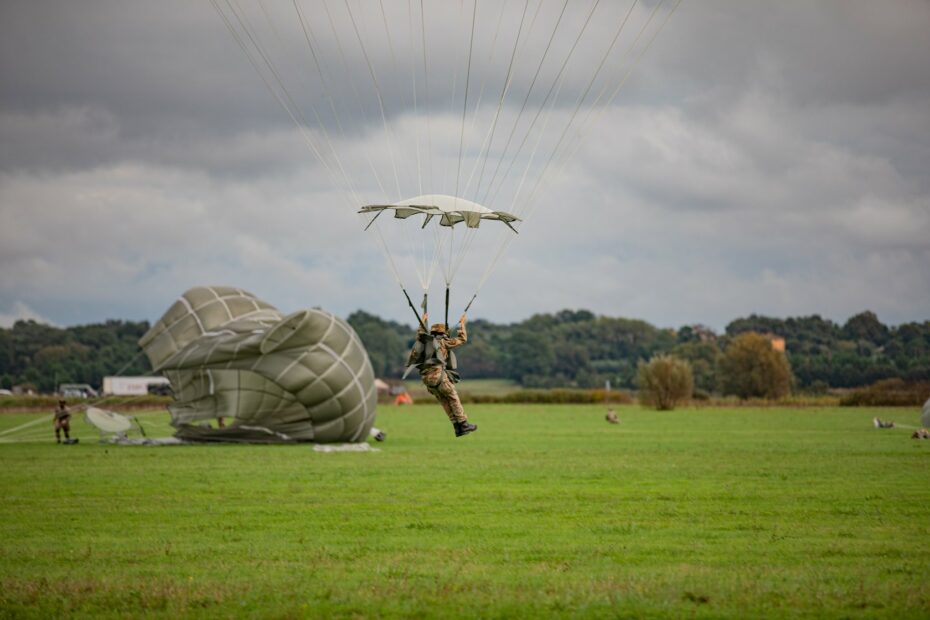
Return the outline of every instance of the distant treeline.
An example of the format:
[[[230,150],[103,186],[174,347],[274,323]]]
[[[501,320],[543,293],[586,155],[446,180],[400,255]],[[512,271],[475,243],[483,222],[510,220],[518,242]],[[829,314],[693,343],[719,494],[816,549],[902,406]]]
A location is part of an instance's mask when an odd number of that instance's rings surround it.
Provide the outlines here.
[[[527,387],[602,387],[608,379],[615,387],[634,388],[638,363],[665,352],[691,361],[697,391],[711,393],[718,391],[717,365],[730,337],[748,330],[778,336],[786,340],[786,349],[797,387],[814,393],[832,387],[862,387],[883,379],[899,378],[909,382],[930,380],[930,321],[888,327],[869,311],[857,314],[841,325],[817,316],[781,319],[753,315],[730,322],[723,335],[701,326],[686,326],[677,330],[657,328],[646,321],[598,316],[586,310],[566,310],[553,314],[540,314],[518,323],[496,324],[479,319],[468,324],[469,344],[457,350],[463,378],[509,378]],[[58,328],[30,321],[19,321],[10,329],[0,329],[0,387],[28,384],[43,392],[53,392],[60,383],[86,383],[99,388],[105,375],[132,375],[152,373],[146,357],[139,354],[138,339],[150,328],[147,322],[108,321],[103,324]],[[359,310],[348,318],[368,349],[377,376],[400,378],[414,335],[412,328]]]
[[[54,392],[61,383],[85,383],[100,388],[104,376],[119,374],[128,376],[151,374],[151,366],[139,348],[138,341],[149,328],[148,322],[109,321],[99,324],[59,328],[29,320],[16,322],[12,328],[0,330],[0,387],[8,389],[16,385],[25,385],[44,393]]]
[[[540,314],[518,323],[501,325],[479,320],[468,325],[469,344],[457,350],[461,374],[466,378],[509,378],[527,387],[602,387],[607,379],[616,387],[634,388],[638,363],[665,352],[691,361],[696,391],[709,394],[718,391],[718,361],[730,338],[746,331],[783,337],[797,388],[818,393],[832,387],[855,387],[869,385],[885,378],[899,378],[909,382],[930,380],[930,321],[889,327],[881,323],[872,311],[860,312],[841,325],[817,316],[782,319],[754,315],[732,321],[721,335],[701,325],[686,326],[676,330],[658,328],[644,321],[598,316],[586,310],[564,310],[555,314]],[[377,374],[387,377],[399,377],[413,336],[409,327],[359,311],[348,318],[367,346]]]

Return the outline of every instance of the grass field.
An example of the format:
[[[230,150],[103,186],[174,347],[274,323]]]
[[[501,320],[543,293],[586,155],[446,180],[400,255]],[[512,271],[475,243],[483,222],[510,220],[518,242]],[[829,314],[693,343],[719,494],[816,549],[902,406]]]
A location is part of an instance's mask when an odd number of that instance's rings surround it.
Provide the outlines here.
[[[503,396],[523,389],[520,384],[508,379],[470,379],[458,385],[459,393],[463,395],[496,396]],[[424,385],[414,372],[415,379],[411,379],[404,382],[407,391],[416,397],[430,397]]]
[[[930,442],[911,440],[905,430],[876,430],[870,425],[873,415],[916,426],[919,412],[908,409],[704,409],[657,413],[624,406],[619,426],[605,424],[602,406],[471,406],[479,432],[457,440],[437,407],[384,408],[377,423],[389,433],[379,452],[319,454],[307,446],[122,447],[99,445],[80,419],[75,422],[81,445],[0,444],[0,617],[96,616],[407,617],[930,617]],[[33,418],[0,414],[0,432]],[[148,415],[150,432],[165,421]]]

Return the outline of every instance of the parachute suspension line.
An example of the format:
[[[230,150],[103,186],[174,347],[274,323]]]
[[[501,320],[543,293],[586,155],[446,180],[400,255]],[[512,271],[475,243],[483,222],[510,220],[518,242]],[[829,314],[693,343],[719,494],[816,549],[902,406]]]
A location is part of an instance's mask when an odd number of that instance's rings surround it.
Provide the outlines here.
[[[416,64],[416,59],[414,51],[414,26],[413,17],[412,0],[408,0],[407,4],[409,28],[409,39],[411,43],[411,52],[410,56],[411,64],[411,74],[413,90],[413,98],[412,98],[414,113],[414,117],[419,117],[418,106],[417,82],[416,75],[417,71]],[[423,189],[422,168],[420,146],[420,133],[419,124],[415,130],[415,148],[418,190],[418,195],[424,195]]]
[[[513,240],[513,235],[506,235],[501,233],[501,243],[491,262],[488,265],[477,287],[479,292]],[[538,191],[541,187],[545,177],[544,174],[552,160],[552,158],[556,151],[554,150],[547,163],[537,180],[532,192],[531,192],[523,205],[519,205],[515,211],[519,213],[526,207],[526,212],[523,218],[524,222],[535,209],[535,203],[533,203],[533,199]],[[660,0],[649,19],[640,31],[627,53],[628,54],[634,49],[643,32],[647,29],[649,24],[664,0]],[[628,18],[636,3],[635,1],[628,12],[627,16]],[[596,74],[587,88],[586,94],[596,77]],[[624,24],[621,24],[620,30],[622,30]],[[612,42],[611,48],[616,43]],[[615,38],[619,36],[619,31]],[[607,50],[609,55],[610,49]],[[569,124],[571,127],[572,120]]]
[[[332,94],[327,76],[329,72],[324,69],[324,61],[321,55],[317,53],[311,26],[300,8],[298,0],[292,0],[314,66],[319,77],[323,96],[327,101],[340,134],[344,140],[349,139],[346,132]],[[353,200],[356,205],[361,203],[358,193],[340,161],[337,156],[337,163],[349,182]],[[383,184],[378,173],[371,160],[369,153],[365,149],[364,156],[369,167],[374,174],[376,182],[383,192]],[[321,123],[321,127],[329,141],[329,135],[325,129],[325,125]],[[328,141],[335,157],[336,151],[332,146],[332,142]]]
[[[52,419],[52,416],[48,415],[39,418],[0,432],[0,436],[8,435],[21,430],[35,425],[41,423],[46,422]]]
[[[594,0],[582,27],[571,46],[556,75],[519,145],[510,160],[507,168],[501,177],[501,181],[494,193],[491,201],[495,200],[504,182],[517,160],[531,134],[534,127],[557,87],[561,88],[564,72],[584,34],[589,26],[594,13],[600,4],[600,0]],[[554,109],[557,97],[552,99],[547,119],[548,119],[552,109]],[[541,130],[539,134],[540,141],[545,132]],[[533,163],[531,158],[529,164]],[[488,186],[491,189],[493,184]]]
[[[427,327],[423,321],[421,316],[417,311],[408,293],[402,284],[401,287],[409,306],[413,312],[417,320],[417,322],[424,332],[429,333],[429,331]],[[425,296],[424,298],[424,306],[425,304]]]
[[[503,104],[512,82],[512,72],[520,41],[530,0],[525,0],[524,7],[508,66],[495,114],[475,162],[466,184],[466,191],[471,185],[473,179],[480,166],[481,173],[478,178],[478,184],[471,196],[476,199],[491,148],[495,131],[503,108]],[[542,4],[541,1],[536,12],[536,17]]]
[[[437,268],[440,267],[442,251],[444,244],[444,239],[439,231],[434,231],[432,259],[428,272],[427,283],[431,283],[435,275]]]
[[[500,169],[501,164],[508,150],[531,95],[552,45],[556,34],[564,16],[569,0],[565,0],[559,15],[537,67],[530,85],[522,103],[516,119],[499,158],[490,182],[482,200],[480,202],[487,205],[487,197]],[[477,191],[480,192],[480,179]]]
[[[387,39],[392,66],[396,75],[397,69],[396,57],[394,49],[392,37],[391,37],[383,0],[379,0],[380,10]]]
[[[360,200],[352,179],[346,170],[340,158],[329,133],[315,105],[311,102],[310,107],[322,132],[334,160],[345,181],[353,202],[357,204]],[[321,79],[321,83],[326,83],[320,66],[302,15],[296,0],[293,3],[296,10],[313,60]],[[272,29],[279,38],[278,31],[271,20],[270,15],[264,8],[263,2],[261,5],[266,18]],[[336,120],[338,128],[342,131],[342,127],[337,115]],[[324,86],[324,95],[330,102],[332,109],[332,98],[326,95]]]
[[[336,45],[344,71],[343,72],[347,77],[365,126],[369,125],[369,118],[364,106],[362,98],[355,81],[352,77],[353,73],[350,69],[346,54],[337,28],[326,0],[322,0],[322,5],[326,14],[328,22],[333,33]],[[375,166],[372,161],[366,148],[364,155],[367,163],[382,194],[386,196],[388,193]],[[334,110],[337,108],[330,97],[334,113],[338,121],[338,113]],[[325,66],[325,57],[321,56],[321,64]],[[307,23],[308,31],[312,33],[312,27]],[[353,207],[358,208],[358,202]],[[346,136],[344,129],[342,136]],[[341,131],[343,126],[339,123]]]
[[[390,251],[378,226],[374,226],[374,229],[385,256],[388,260],[389,266],[397,284],[403,289],[405,288],[396,265],[392,254]]]
[[[610,107],[620,91],[641,60],[680,5],[683,0],[677,0],[658,27],[638,54],[597,115],[593,120],[598,121]],[[591,115],[590,111],[582,122],[576,132],[578,138],[568,151],[564,152],[555,175],[559,177],[567,164],[577,153],[581,146],[580,139],[580,134],[587,125]],[[664,0],[660,0],[651,14],[645,25],[641,28],[636,38],[628,50],[629,55],[644,34],[653,20]],[[532,193],[527,197],[527,216],[535,209],[533,199],[541,187],[544,178],[541,174]],[[596,105],[606,91],[606,85],[593,104]]]
[[[678,0],[644,47],[640,51],[618,85],[612,92],[604,107],[595,119],[599,118],[609,107],[630,75],[635,69],[639,61],[658,36],[682,2],[682,0]],[[479,282],[475,293],[466,308],[466,313],[492,272],[515,237],[502,232],[502,242]],[[533,201],[545,178],[544,174],[540,174],[535,186],[524,203],[527,207],[526,214],[523,218],[524,222],[535,209],[536,205]],[[628,56],[635,47],[653,20],[664,0],[660,0],[651,14],[645,25],[641,28],[636,38],[627,52]],[[580,146],[576,144],[574,149],[567,156],[562,158],[558,173],[560,173],[569,160],[576,154]],[[595,104],[602,99],[603,94],[608,91],[606,85],[596,100]],[[585,127],[591,116],[590,111],[580,126]],[[582,97],[582,101],[587,95],[596,76],[594,77]],[[551,155],[543,171],[547,170],[553,158]],[[575,114],[569,123],[568,128],[573,124]],[[628,18],[633,9],[632,5],[626,17]],[[568,132],[567,127],[562,137]],[[618,32],[615,38],[620,36]],[[558,151],[554,150],[553,155]],[[615,45],[614,41],[611,46]]]
[[[503,230],[500,235],[500,241],[497,250],[485,270],[476,288],[475,296],[478,294],[500,260],[506,250],[512,242],[515,235],[510,234]]]
[[[264,0],[258,0],[258,4],[265,19],[272,31],[279,45],[280,49],[284,50],[283,38],[275,25],[267,8]]]
[[[425,105],[426,109],[427,139],[427,171],[428,185],[431,192],[434,191],[432,157],[432,151],[430,110],[429,93],[430,95],[426,32],[425,23],[425,19],[424,0],[420,0],[421,33],[422,53],[424,76],[424,91],[426,99]]]
[[[210,0],[211,4],[222,19],[228,30],[268,90],[288,115],[297,127],[309,148],[328,174],[335,188],[340,188],[338,178],[316,145],[306,129],[306,123],[298,119],[300,113],[270,61],[264,53],[248,29],[242,18],[228,0],[226,2],[230,12],[235,18],[272,75],[277,82],[281,93],[273,86],[248,47],[246,43],[229,18],[219,5],[217,0]]]
[[[559,150],[569,130],[572,126],[583,103],[611,54],[633,11],[639,0],[634,0],[617,29],[608,47],[602,56],[597,68],[580,96],[576,99],[576,103],[569,120],[565,126],[555,146],[552,150],[538,177],[535,185],[530,195],[535,196],[536,189],[540,184],[553,159]],[[530,167],[535,158],[540,143],[539,139],[526,167],[513,199],[515,210],[522,210],[523,205],[519,199]],[[548,116],[546,122],[548,126]]]
[[[400,77],[395,49],[388,20],[385,9],[384,0],[379,0],[380,10],[384,29],[388,45],[390,55],[392,71],[392,75]],[[415,132],[414,137],[416,145],[417,154],[416,158],[417,166],[417,174],[419,179],[419,163],[418,138]],[[413,86],[413,93],[414,109],[416,114],[416,83],[414,79]],[[406,108],[406,99],[401,96],[400,106],[402,110]],[[391,133],[392,137],[396,142],[396,135],[392,129]],[[406,160],[401,157],[402,164]],[[408,10],[410,5],[410,0],[408,0]]]
[[[464,262],[464,260],[473,244],[476,237],[476,231],[470,230],[466,233],[466,237],[464,241],[460,246],[452,272],[452,279],[454,279]]]
[[[343,1],[349,16],[360,47],[368,68],[375,89],[384,130],[385,138],[389,153],[393,172],[398,199],[402,199],[398,172],[396,162],[396,158],[392,142],[393,137],[388,124],[382,92],[369,56],[348,0]]]
[[[399,197],[400,193],[399,180],[389,127],[387,123],[383,100],[375,73],[347,0],[345,5],[364,56],[373,82],[375,86],[385,137],[390,154],[396,189]],[[406,290],[404,286],[392,254],[379,227],[375,227],[381,249],[386,258],[395,279],[406,295]],[[323,4],[329,23],[334,35],[339,53],[347,74],[351,76],[347,58],[336,26],[326,0],[323,0]],[[383,196],[388,194],[367,152],[365,156]],[[367,118],[361,98],[354,82],[350,76],[350,83],[367,124]],[[422,285],[424,281],[424,274],[418,270],[418,274]],[[356,200],[356,208],[360,201]],[[370,227],[374,220],[368,223]]]
[[[259,40],[257,34],[253,34],[254,29],[249,22],[248,18],[242,8],[237,1],[226,0],[226,4],[232,14],[236,19],[240,27],[276,82],[280,93],[271,87],[271,93],[277,97],[282,106],[305,136],[318,156],[322,156],[306,132],[305,128],[308,124],[300,111],[300,107],[295,102],[269,55],[264,49]],[[232,33],[236,39],[243,44],[243,48],[248,58],[252,58],[238,33],[233,28]],[[329,165],[324,158],[320,161],[329,169]],[[271,24],[273,31],[275,26]],[[260,75],[264,77],[260,70]]]
[[[302,134],[309,140],[305,127],[308,123],[301,113],[299,107],[294,100],[269,55],[260,44],[257,34],[253,35],[254,28],[250,26],[246,16],[240,5],[236,1],[236,8],[227,0],[227,5],[235,16],[241,27],[277,82],[286,100],[295,113],[291,113],[287,105],[283,106],[297,125]],[[342,165],[341,161],[316,107],[311,102],[310,107],[322,131],[328,147],[341,173],[347,192],[355,197],[355,190],[351,178]],[[324,163],[337,190],[340,186],[336,180],[338,176],[329,163]],[[277,35],[277,30],[263,5],[259,4],[273,32]],[[345,199],[351,204],[351,199],[347,195]]]
[[[455,227],[450,225],[450,240],[448,258],[448,264],[445,268],[444,273],[444,279],[447,286],[451,285],[452,271],[452,258],[454,253],[455,243]]]
[[[467,113],[467,109],[473,48],[475,26],[478,0],[474,0],[473,5],[473,11],[469,44],[469,50],[467,64],[466,77],[462,115],[460,133],[460,140],[457,167],[455,193],[456,201],[458,200],[463,152],[464,140],[464,130]]]
[[[466,256],[476,237],[477,230],[468,228],[456,251],[454,247],[454,232],[455,228],[453,225],[450,236],[453,242],[450,246],[448,269],[446,273],[446,286],[448,298],[450,286],[464,261]],[[459,194],[461,167],[463,152],[464,126],[467,113],[467,106],[470,83],[471,64],[473,56],[473,49],[475,18],[477,7],[477,0],[473,6],[472,27],[471,29],[465,91],[462,113],[458,166],[456,182],[456,198]],[[501,93],[505,93],[510,80],[514,57],[519,38],[518,34],[504,86]],[[525,19],[527,0],[521,20],[521,31]],[[448,300],[447,298],[446,310],[446,325],[448,330]],[[477,104],[475,114],[477,116]],[[502,9],[501,20],[503,16]]]
[[[456,95],[458,83],[458,77],[459,67],[458,56],[456,53],[452,65],[454,68],[452,75],[451,96],[449,102],[448,112],[450,116],[454,116],[457,112],[456,99]],[[441,173],[439,181],[439,187],[446,187],[446,175],[445,171],[448,166],[440,166]],[[464,4],[464,0],[459,0],[459,16],[455,23],[461,23],[463,20]],[[457,51],[460,46],[456,45],[452,48]]]
[[[498,19],[488,55],[487,62],[489,66],[493,65],[494,56],[508,0],[501,0],[501,10]],[[470,125],[469,132],[474,134],[477,124],[478,116],[486,86],[488,76],[487,72],[482,79]]]
[[[121,367],[115,374],[115,376],[122,376],[123,371],[124,372],[133,364],[143,355],[144,355],[144,351],[140,350],[132,359]]]
[[[447,284],[445,291],[445,318],[444,322],[446,331],[447,334],[449,331],[449,312],[450,292],[450,288]]]

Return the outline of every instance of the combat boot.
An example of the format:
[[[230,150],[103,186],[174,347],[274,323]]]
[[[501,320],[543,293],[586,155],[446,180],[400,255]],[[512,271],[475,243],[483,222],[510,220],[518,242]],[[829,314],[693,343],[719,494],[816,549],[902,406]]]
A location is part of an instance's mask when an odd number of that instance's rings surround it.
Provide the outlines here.
[[[467,420],[463,422],[453,422],[456,437],[462,436],[477,430],[477,425],[469,423]]]

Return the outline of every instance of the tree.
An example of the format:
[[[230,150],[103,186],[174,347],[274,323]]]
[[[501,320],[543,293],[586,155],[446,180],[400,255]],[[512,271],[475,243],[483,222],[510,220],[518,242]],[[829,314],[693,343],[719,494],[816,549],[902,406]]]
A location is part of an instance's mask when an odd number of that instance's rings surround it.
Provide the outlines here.
[[[509,378],[522,383],[531,377],[539,378],[549,375],[555,360],[555,354],[552,346],[548,340],[540,337],[534,332],[524,327],[521,327],[513,331],[506,345],[505,357]]]
[[[347,320],[359,336],[367,351],[376,376],[385,377],[401,377],[415,334],[413,329],[392,321],[387,321],[360,310],[351,314]]]
[[[887,341],[889,334],[888,328],[883,324],[879,320],[875,313],[867,310],[851,317],[843,327],[842,331],[845,338],[856,341],[865,341],[877,345],[882,345]]]
[[[639,398],[641,403],[659,410],[671,410],[680,402],[690,399],[693,389],[693,377],[690,362],[667,355],[656,355],[648,363],[640,362],[638,370]]]
[[[702,342],[694,340],[681,343],[671,350],[671,354],[690,363],[694,379],[694,387],[707,395],[716,389],[717,381],[716,375],[720,356],[720,352],[715,342]]]
[[[743,399],[754,397],[777,399],[789,394],[792,378],[791,368],[784,353],[776,350],[769,339],[755,332],[747,332],[738,335],[731,340],[720,360],[719,367],[720,386],[723,393],[736,395]]]

